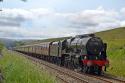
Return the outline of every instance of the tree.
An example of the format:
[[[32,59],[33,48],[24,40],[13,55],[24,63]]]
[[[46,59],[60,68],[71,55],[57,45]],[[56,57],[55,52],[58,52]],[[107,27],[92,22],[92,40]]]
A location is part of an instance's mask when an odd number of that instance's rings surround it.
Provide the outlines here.
[[[4,46],[4,45],[1,41],[0,44],[0,54],[2,50]]]

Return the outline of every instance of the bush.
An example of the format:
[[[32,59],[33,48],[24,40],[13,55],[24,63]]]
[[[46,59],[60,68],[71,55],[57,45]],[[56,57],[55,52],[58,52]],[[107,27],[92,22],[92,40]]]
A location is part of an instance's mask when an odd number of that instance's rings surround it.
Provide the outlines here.
[[[4,46],[3,43],[0,42],[0,54]]]

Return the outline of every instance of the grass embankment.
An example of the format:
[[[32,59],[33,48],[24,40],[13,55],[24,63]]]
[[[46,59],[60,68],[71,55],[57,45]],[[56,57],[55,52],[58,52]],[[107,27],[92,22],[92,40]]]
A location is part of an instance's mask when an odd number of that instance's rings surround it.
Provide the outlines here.
[[[49,75],[47,71],[43,70],[34,64],[32,63],[33,62],[24,57],[11,52],[6,50],[3,50],[3,55],[4,55],[0,60],[0,67],[1,67],[4,78],[4,82],[2,83],[56,83],[55,78]]]
[[[118,28],[116,29],[110,30],[102,32],[97,33],[97,35],[101,37],[104,41],[108,43],[108,50],[107,50],[109,61],[110,59],[110,67],[108,69],[108,73],[118,76],[120,76],[125,77],[125,28]]]

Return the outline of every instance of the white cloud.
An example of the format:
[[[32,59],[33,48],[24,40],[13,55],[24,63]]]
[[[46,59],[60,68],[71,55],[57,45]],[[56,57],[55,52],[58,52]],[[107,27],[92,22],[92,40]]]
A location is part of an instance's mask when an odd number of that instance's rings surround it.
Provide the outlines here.
[[[28,10],[24,9],[18,9],[14,8],[16,9],[3,9],[2,13],[1,11],[0,20],[0,25],[5,26],[3,25],[8,26],[18,26],[22,23],[28,20],[32,20],[40,18],[44,16],[45,16],[49,15],[52,11],[49,10],[44,8],[32,9]]]
[[[125,16],[125,8],[123,8],[119,11],[123,13],[124,13]]]
[[[125,18],[123,18],[124,12],[125,12],[125,8],[122,8],[120,11],[108,10],[103,9],[103,7],[100,7],[94,10],[84,10],[79,12],[71,13],[60,13],[55,11],[51,9],[44,8],[32,9],[27,10],[25,9],[2,9],[5,11],[2,11],[0,18],[0,32],[1,36],[0,37],[16,37],[37,38],[57,37],[64,36],[69,36],[79,34],[90,33],[105,30],[117,27],[124,26],[125,26]],[[22,25],[27,23],[27,22],[31,21],[32,24],[28,23],[27,26],[22,26]]]
[[[114,23],[118,23],[119,19],[118,18],[118,13],[114,11],[107,11],[101,8],[102,9],[98,8],[95,10],[85,10],[79,13],[74,15],[73,17],[72,15],[71,21],[72,19],[73,23],[75,23],[79,25],[83,24],[81,25],[85,26],[83,25],[90,27],[88,26],[93,26],[94,27],[99,25],[103,23],[104,24],[110,23],[110,24]]]
[[[121,22],[121,26],[124,27],[125,27],[125,20]]]

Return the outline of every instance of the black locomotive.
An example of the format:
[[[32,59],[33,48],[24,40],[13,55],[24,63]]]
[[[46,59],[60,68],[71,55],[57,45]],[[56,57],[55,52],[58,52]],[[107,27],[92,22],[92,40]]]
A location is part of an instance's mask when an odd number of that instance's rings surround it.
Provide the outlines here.
[[[24,46],[18,47],[15,48],[16,51],[24,53],[29,55],[32,56],[43,59],[45,60],[59,65],[62,66],[68,67],[72,69],[76,69],[82,71],[86,73],[94,73],[101,74],[103,67],[105,67],[109,64],[109,60],[108,62],[106,53],[107,45],[107,44],[103,42],[101,38],[96,36],[93,34],[86,34],[84,35],[78,35],[74,37],[69,38],[62,41],[58,41],[54,42],[55,41],[50,42],[46,42],[38,44]]]

